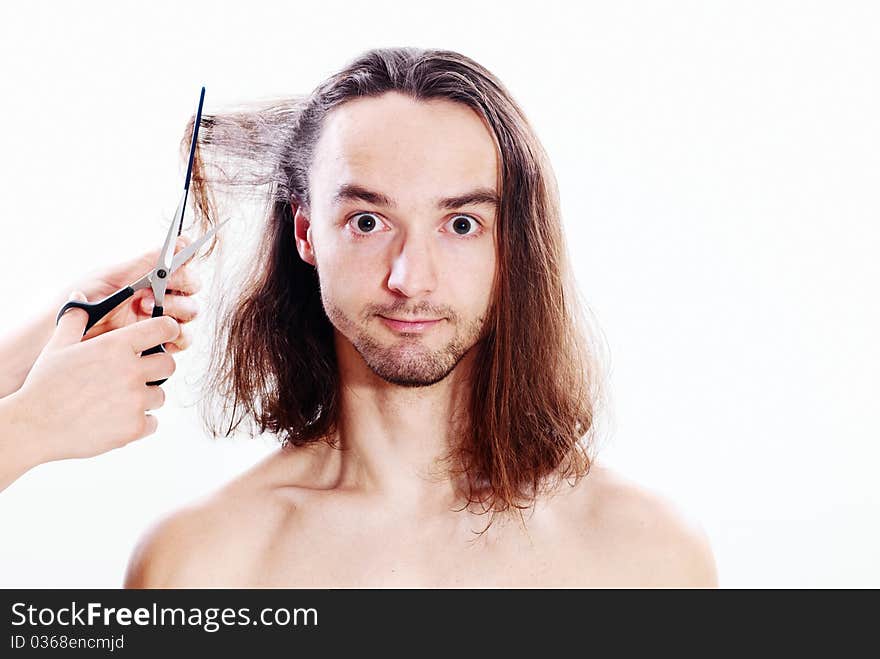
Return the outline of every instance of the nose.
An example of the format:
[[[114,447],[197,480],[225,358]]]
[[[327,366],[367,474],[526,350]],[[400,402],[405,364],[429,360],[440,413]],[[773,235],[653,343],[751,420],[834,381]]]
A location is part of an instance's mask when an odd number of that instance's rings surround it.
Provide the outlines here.
[[[436,266],[433,251],[428,236],[408,236],[404,240],[400,250],[394,258],[388,280],[388,288],[407,297],[416,297],[433,292],[436,288],[437,278]]]

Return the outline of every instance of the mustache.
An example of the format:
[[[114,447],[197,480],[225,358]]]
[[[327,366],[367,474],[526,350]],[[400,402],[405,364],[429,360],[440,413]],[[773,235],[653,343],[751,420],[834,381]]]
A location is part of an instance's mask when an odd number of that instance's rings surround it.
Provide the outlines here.
[[[365,310],[365,319],[375,315],[379,315],[387,317],[392,316],[398,318],[446,318],[450,320],[454,320],[458,317],[454,310],[447,307],[439,307],[426,302],[418,304],[414,306],[407,306],[406,302],[402,301],[401,303],[390,306],[378,305],[368,305]]]

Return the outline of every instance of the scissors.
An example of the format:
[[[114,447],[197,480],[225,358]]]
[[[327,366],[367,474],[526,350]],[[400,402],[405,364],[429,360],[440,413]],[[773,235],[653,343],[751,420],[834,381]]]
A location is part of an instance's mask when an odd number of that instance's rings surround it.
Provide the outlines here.
[[[134,295],[137,291],[151,286],[155,302],[152,314],[153,318],[164,315],[164,300],[168,278],[194,255],[228,220],[225,220],[194,242],[175,255],[174,250],[176,238],[181,233],[191,177],[205,91],[202,86],[193,132],[184,189],[155,266],[152,270],[136,281],[120,289],[99,302],[87,303],[76,301],[69,301],[60,310],[56,318],[56,325],[70,308],[84,309],[89,314],[84,334],[110,312]],[[161,344],[141,352],[142,356],[164,352],[164,348]],[[146,383],[150,385],[160,385],[167,380],[164,379]]]

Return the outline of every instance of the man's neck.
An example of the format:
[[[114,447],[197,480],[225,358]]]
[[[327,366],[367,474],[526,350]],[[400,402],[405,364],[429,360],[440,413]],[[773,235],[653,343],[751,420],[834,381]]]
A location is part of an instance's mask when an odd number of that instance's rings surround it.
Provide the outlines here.
[[[444,461],[466,421],[470,391],[469,376],[473,352],[467,354],[444,380],[427,387],[404,387],[388,383],[374,374],[350,344],[343,340],[337,352],[340,376],[340,409],[339,442],[342,449],[340,484],[383,499],[401,510],[441,509],[460,504],[461,486],[447,476],[448,463]]]

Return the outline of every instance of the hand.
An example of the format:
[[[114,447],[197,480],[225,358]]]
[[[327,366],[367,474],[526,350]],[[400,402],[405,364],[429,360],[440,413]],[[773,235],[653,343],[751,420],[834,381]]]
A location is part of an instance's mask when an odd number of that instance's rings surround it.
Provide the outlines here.
[[[191,332],[185,325],[198,316],[198,304],[192,296],[200,290],[201,284],[191,260],[176,271],[169,280],[164,303],[164,314],[173,318],[181,325],[181,331],[176,340],[166,347],[167,352],[173,354],[187,348],[191,343]],[[147,273],[154,267],[160,251],[156,249],[131,260],[96,272],[74,286],[74,290],[81,290],[91,303],[102,299]],[[136,292],[131,298],[111,312],[89,330],[85,338],[90,339],[116,329],[120,329],[151,317],[154,300],[152,291],[149,287]],[[189,238],[183,235],[177,239],[175,254],[191,243]]]
[[[146,412],[161,407],[166,399],[160,386],[150,386],[145,383],[169,377],[175,369],[174,359],[167,352],[140,357],[142,351],[158,344],[177,341],[180,332],[178,323],[171,317],[148,319],[103,334],[85,342],[82,337],[88,317],[82,309],[71,309],[64,314],[49,341],[36,360],[21,389],[8,397],[15,411],[16,445],[25,445],[35,464],[58,459],[91,457],[122,446],[156,431],[157,419]]]

